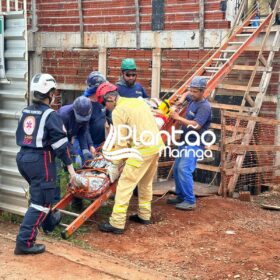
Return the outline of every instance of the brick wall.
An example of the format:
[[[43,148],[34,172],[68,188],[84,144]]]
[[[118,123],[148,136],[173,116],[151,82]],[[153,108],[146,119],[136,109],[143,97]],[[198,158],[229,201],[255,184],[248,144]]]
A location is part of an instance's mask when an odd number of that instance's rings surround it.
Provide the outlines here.
[[[98,1],[83,1],[83,13],[84,29],[87,32],[102,31],[130,31],[135,30],[135,4],[134,0],[113,0],[105,1],[100,0]],[[59,32],[79,32],[79,16],[77,0],[60,1],[56,0],[51,0],[47,1],[39,0],[37,2],[38,26],[40,31]],[[165,0],[165,30],[189,30],[198,29],[199,19],[198,15],[199,9],[198,0],[191,0],[187,1],[177,0]],[[207,0],[205,6],[205,29],[218,29],[229,28],[229,22],[224,19],[224,14],[220,10],[219,1],[213,0]],[[151,30],[152,9],[151,0],[140,0],[140,28],[142,31]]]
[[[87,76],[90,72],[94,70],[98,70],[98,51],[94,49],[90,50],[68,50],[48,49],[44,49],[42,53],[42,59],[43,57],[42,66],[42,71],[50,74],[54,76],[57,82],[63,84],[80,85],[83,89],[85,86],[85,81]]]
[[[161,77],[161,87],[162,91],[168,91],[171,89],[178,89],[205,61],[211,56],[212,52],[208,50],[182,50],[170,49],[166,49],[162,51]]]

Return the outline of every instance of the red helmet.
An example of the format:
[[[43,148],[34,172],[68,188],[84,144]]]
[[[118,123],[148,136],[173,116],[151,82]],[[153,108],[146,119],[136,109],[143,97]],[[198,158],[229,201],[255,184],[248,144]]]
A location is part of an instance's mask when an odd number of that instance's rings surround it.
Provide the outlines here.
[[[104,96],[109,92],[112,92],[117,90],[117,88],[114,84],[107,82],[105,82],[98,86],[97,90],[96,91],[96,97],[98,102],[102,104],[104,100]]]

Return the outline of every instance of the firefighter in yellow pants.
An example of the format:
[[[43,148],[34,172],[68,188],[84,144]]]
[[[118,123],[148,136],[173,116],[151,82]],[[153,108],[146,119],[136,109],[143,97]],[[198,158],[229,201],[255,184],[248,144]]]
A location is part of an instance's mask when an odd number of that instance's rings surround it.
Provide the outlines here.
[[[274,3],[274,0],[248,0],[248,12],[250,13],[255,9],[257,9],[259,14],[259,16],[265,17],[268,16],[271,11],[271,6],[273,1]]]
[[[146,225],[150,223],[151,215],[152,187],[153,178],[156,173],[160,150],[165,148],[159,132],[157,125],[148,105],[143,100],[136,98],[128,98],[120,97],[115,86],[110,83],[103,83],[98,88],[96,94],[97,100],[105,105],[112,113],[113,124],[116,129],[116,138],[109,133],[108,139],[112,136],[112,140],[106,141],[104,149],[109,146],[114,146],[114,155],[118,154],[120,155],[126,151],[131,150],[135,151],[135,156],[128,158],[125,163],[124,168],[120,176],[116,190],[115,202],[112,214],[108,223],[104,223],[99,226],[101,231],[119,234],[123,233],[125,226],[127,209],[135,186],[138,185],[138,213],[129,217],[129,220]],[[112,183],[119,175],[119,161],[113,161],[114,165],[109,170],[109,175]]]

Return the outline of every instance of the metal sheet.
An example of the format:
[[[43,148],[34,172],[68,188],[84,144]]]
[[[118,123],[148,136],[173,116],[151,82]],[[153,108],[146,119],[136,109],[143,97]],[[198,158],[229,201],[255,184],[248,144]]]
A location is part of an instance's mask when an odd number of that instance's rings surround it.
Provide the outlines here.
[[[5,13],[4,20],[5,25],[4,34],[5,45],[4,56],[6,68],[6,77],[9,81],[5,83],[0,83],[0,209],[10,212],[22,215],[25,213],[27,206],[26,191],[29,187],[18,171],[15,158],[16,154],[19,149],[15,142],[15,132],[17,125],[19,116],[22,108],[26,106],[25,98],[27,87],[28,59],[27,61],[27,45],[25,36],[26,32],[26,21],[23,11],[17,12],[9,12]]]

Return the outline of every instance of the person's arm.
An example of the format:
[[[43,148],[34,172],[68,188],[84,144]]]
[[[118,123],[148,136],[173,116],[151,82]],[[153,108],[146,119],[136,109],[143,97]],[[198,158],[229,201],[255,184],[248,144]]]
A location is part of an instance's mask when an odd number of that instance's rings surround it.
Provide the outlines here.
[[[88,127],[86,134],[88,146],[89,150],[93,157],[95,155],[96,151],[94,147],[90,132],[89,133],[89,129]]]
[[[190,102],[191,100],[190,94],[189,91],[185,91],[187,92],[184,92],[176,102],[176,105],[182,105],[185,101]]]
[[[149,98],[149,97],[144,88],[142,86],[142,97],[145,98]]]
[[[180,116],[177,112],[171,112],[170,115],[171,119],[172,117],[173,119],[178,121],[182,124],[186,126],[192,125],[191,126],[196,130],[200,130],[202,126],[196,121],[194,120],[189,120],[185,118]]]
[[[204,105],[199,107],[198,110],[193,120],[189,120],[185,118],[180,116],[178,113],[174,112],[171,113],[171,117],[176,120],[177,120],[182,124],[186,126],[187,126],[191,125],[193,129],[198,130],[199,130],[204,126],[208,119],[211,114],[211,107],[206,105]]]
[[[88,127],[88,123],[79,129],[79,130],[77,134],[77,138],[79,142],[81,150],[86,160],[89,159],[91,159],[93,156],[89,150],[87,135]]]
[[[65,165],[66,165],[71,178],[70,177],[70,182],[71,182],[76,174],[74,168],[72,164],[71,156],[68,147],[68,140],[62,119],[54,112],[49,116],[49,117],[46,122],[46,128],[48,131],[50,138],[51,138],[50,143],[52,148],[55,152],[58,158],[60,158]]]
[[[115,144],[114,149],[114,150],[118,150],[123,148],[127,148],[128,146],[128,141],[123,139],[125,139],[127,137],[128,133],[127,129],[121,126],[124,125],[127,123],[127,115],[125,111],[121,109],[117,108],[112,112],[112,116],[113,124],[118,133],[118,138]]]

